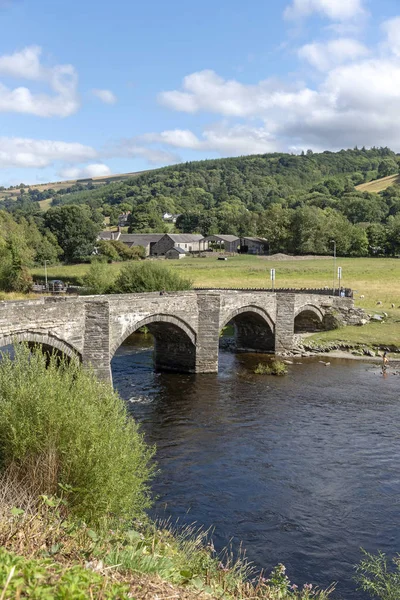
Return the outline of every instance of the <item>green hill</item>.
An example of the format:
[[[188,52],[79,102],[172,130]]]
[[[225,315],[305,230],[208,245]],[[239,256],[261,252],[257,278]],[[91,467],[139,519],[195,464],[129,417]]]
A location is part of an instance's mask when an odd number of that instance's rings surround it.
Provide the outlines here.
[[[94,220],[116,226],[120,212],[131,211],[130,230],[138,232],[160,232],[168,230],[163,218],[164,213],[179,215],[175,228],[183,233],[199,232],[203,234],[222,233],[243,236],[261,236],[269,239],[271,252],[285,252],[307,254],[322,254],[331,251],[331,240],[335,237],[340,252],[353,255],[388,252],[393,255],[400,243],[396,229],[400,211],[400,186],[397,186],[400,157],[388,148],[356,149],[336,152],[304,153],[297,155],[279,153],[189,162],[143,172],[19,189],[9,196],[9,190],[3,190],[4,198],[0,206],[18,217],[31,215],[38,219],[41,211],[61,205],[82,204],[97,212]],[[378,179],[381,174],[387,177]]]

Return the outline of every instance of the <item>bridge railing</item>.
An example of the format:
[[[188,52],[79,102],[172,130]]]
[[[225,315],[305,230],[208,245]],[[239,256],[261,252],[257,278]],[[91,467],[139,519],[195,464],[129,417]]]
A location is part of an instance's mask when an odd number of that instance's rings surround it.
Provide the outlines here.
[[[273,288],[241,288],[237,287],[233,288],[211,287],[195,287],[194,291],[208,291],[212,290],[219,291],[260,292],[277,293],[286,293],[311,294],[332,296],[353,298],[353,290],[350,288],[345,288],[337,289],[333,292],[333,288]]]

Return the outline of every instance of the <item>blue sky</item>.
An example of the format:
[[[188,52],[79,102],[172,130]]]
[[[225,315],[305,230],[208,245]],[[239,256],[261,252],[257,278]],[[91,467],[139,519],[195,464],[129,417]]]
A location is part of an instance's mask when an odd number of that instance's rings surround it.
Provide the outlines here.
[[[63,3],[52,0],[0,0],[1,39],[0,44],[0,184],[34,183],[146,169],[187,160],[275,151],[332,150],[354,146],[388,145],[400,152],[400,6],[398,0],[250,0],[203,0],[200,4],[181,0],[136,2],[125,0],[69,0]]]

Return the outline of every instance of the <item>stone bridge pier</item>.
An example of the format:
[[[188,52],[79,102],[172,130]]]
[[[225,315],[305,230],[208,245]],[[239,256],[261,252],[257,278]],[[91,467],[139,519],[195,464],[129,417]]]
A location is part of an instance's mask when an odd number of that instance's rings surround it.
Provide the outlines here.
[[[133,333],[145,325],[154,337],[154,364],[156,369],[194,373],[212,373],[218,370],[219,337],[224,327],[230,323],[234,326],[237,351],[269,352],[282,353],[293,349],[294,332],[330,328],[334,321],[355,323],[358,317],[350,297],[342,298],[321,293],[288,291],[282,292],[230,290],[206,290],[186,292],[134,294],[55,298],[10,302],[0,302],[0,347],[11,343],[26,342],[40,344],[45,348],[51,348],[92,368],[100,379],[111,381],[111,360],[122,343]]]

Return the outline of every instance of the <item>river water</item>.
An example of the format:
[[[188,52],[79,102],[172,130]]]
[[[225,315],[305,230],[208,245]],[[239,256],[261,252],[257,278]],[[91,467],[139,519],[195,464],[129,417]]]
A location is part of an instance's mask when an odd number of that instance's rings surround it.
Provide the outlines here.
[[[213,541],[218,550],[230,543],[236,552],[242,542],[248,557],[258,569],[269,570],[280,562],[285,563],[290,579],[298,584],[309,582],[323,587],[338,580],[335,598],[349,600],[366,598],[353,581],[354,565],[361,559],[360,546],[374,553],[379,549],[392,555],[400,550],[400,376],[390,374],[383,378],[378,365],[350,360],[332,360],[328,367],[315,359],[307,359],[289,366],[289,374],[282,378],[253,375],[252,370],[260,359],[259,355],[221,353],[219,375],[186,375],[153,373],[151,337],[138,334],[119,350],[112,363],[114,386],[128,402],[129,411],[141,423],[148,442],[157,444],[157,459],[160,470],[153,487],[157,498],[154,514],[214,528]]]

